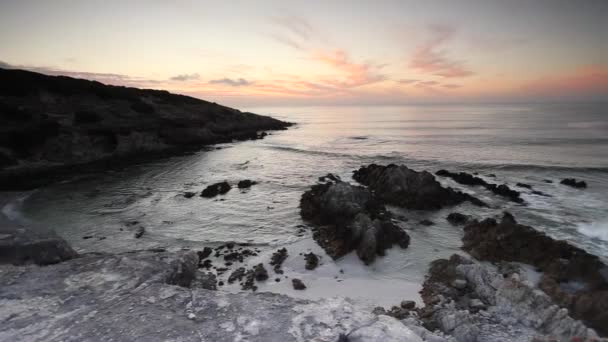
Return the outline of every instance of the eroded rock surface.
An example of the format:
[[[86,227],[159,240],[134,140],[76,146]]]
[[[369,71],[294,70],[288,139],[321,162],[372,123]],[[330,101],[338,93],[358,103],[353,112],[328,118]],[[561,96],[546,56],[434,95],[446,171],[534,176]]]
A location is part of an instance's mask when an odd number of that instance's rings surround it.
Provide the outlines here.
[[[506,213],[500,223],[493,219],[487,219],[464,227],[463,249],[479,260],[485,260],[493,262],[508,261],[527,263],[536,267],[539,271],[543,272],[538,286],[558,304],[569,309],[571,316],[584,321],[603,335],[608,335],[608,267],[597,257],[564,241],[555,240],[531,227],[519,224],[515,220],[510,214]]]
[[[429,210],[434,210],[468,201],[479,206],[487,206],[484,202],[472,196],[453,189],[443,187],[435,178],[432,174],[426,171],[418,172],[408,168],[404,165],[397,165],[393,164],[386,166],[372,164],[361,168],[353,173],[353,178],[359,183],[367,186],[374,192],[378,199],[384,202],[410,209]]]
[[[402,229],[391,222],[389,212],[376,200],[368,189],[360,186],[355,186],[345,182],[338,181],[334,183],[317,184],[302,195],[300,206],[302,218],[311,222],[315,225],[313,229],[313,238],[334,260],[356,249],[358,257],[367,264],[372,263],[377,255],[384,255],[384,251],[396,244],[405,249],[409,244],[409,235]]]

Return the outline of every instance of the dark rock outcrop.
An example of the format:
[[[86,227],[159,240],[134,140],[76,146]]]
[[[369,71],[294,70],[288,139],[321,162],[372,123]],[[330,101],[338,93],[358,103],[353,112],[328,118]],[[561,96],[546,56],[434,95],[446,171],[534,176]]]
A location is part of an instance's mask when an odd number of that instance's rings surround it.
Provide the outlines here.
[[[603,335],[608,335],[608,267],[597,257],[564,241],[555,240],[531,227],[519,224],[515,220],[512,215],[506,213],[500,223],[490,219],[468,225],[464,228],[463,249],[479,260],[485,260],[493,262],[510,261],[531,264],[544,273],[538,286],[558,304],[569,309],[573,317],[585,321]]]
[[[318,266],[319,262],[319,257],[315,254],[311,252],[304,255],[306,261],[305,268],[308,270],[313,270]]]
[[[453,212],[455,213],[450,213],[445,219],[453,225],[462,225],[468,223],[471,219],[471,217],[457,212]]]
[[[190,287],[190,286],[196,277],[199,261],[197,253],[191,251],[181,255],[177,259],[173,261],[166,276],[165,282],[168,284],[176,285],[184,287]]]
[[[343,182],[316,184],[303,194],[300,203],[301,214],[302,218],[313,223],[313,238],[334,260],[356,249],[359,258],[367,264],[371,263],[377,255],[384,255],[384,251],[396,244],[403,248],[407,248],[410,239],[406,232],[391,222],[389,212],[376,200],[368,189]]]
[[[68,244],[68,243],[53,232],[42,228],[33,228],[20,226],[14,223],[6,221],[5,222],[0,212],[0,264],[13,264],[17,265],[33,263],[40,265],[47,265],[56,263],[78,257],[78,255]]]
[[[378,199],[384,202],[410,209],[429,210],[434,210],[468,201],[479,206],[486,206],[486,204],[472,196],[455,190],[451,188],[445,188],[438,182],[432,174],[426,171],[418,172],[401,165],[400,166],[393,164],[386,166],[372,164],[354,171],[353,178],[359,183],[367,186],[374,192]]]
[[[293,280],[292,278],[292,285],[295,290],[302,290],[306,289],[306,287],[303,282],[299,279],[294,278]]]
[[[259,131],[284,129],[291,124],[268,117],[252,114],[194,98],[158,90],[149,90],[105,85],[98,82],[59,76],[49,76],[28,71],[0,69],[0,189],[19,189],[36,187],[52,181],[66,177],[66,173],[78,173],[90,169],[104,169],[121,164],[128,164],[145,157],[170,154],[180,151],[197,149],[205,145],[231,141],[263,138]]]
[[[249,188],[254,185],[258,183],[257,182],[246,179],[248,180],[243,180],[239,181],[237,185],[239,189],[244,189]]]
[[[585,181],[577,181],[576,179],[572,178],[565,178],[567,179],[563,179],[560,183],[561,184],[580,189],[587,188],[587,185]]]
[[[273,253],[271,257],[270,265],[272,265],[275,272],[276,273],[281,274],[283,273],[282,269],[282,265],[288,256],[288,253],[286,248],[282,248]]]
[[[224,194],[231,190],[231,185],[225,181],[224,181],[207,186],[201,193],[201,197],[210,198],[215,197],[215,196]]]
[[[524,201],[520,196],[520,192],[511,189],[505,184],[501,184],[499,185],[487,182],[481,178],[475,176],[464,172],[455,173],[443,169],[436,172],[436,175],[450,178],[460,184],[474,186],[481,186],[494,193],[498,195],[506,198],[516,203],[523,203]]]

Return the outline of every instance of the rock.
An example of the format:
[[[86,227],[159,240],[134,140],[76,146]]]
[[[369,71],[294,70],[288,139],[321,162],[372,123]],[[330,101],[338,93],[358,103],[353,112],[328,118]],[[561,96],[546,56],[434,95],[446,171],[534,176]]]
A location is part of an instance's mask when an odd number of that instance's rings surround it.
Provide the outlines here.
[[[372,312],[375,315],[385,315],[387,314],[386,310],[382,307],[375,307]]]
[[[596,333],[568,315],[567,311],[561,312],[550,297],[530,284],[515,277],[505,278],[491,265],[479,263],[455,254],[449,260],[441,259],[433,261],[421,293],[426,306],[417,312],[425,327],[437,329],[459,341],[550,341],[593,340],[597,339]],[[469,285],[465,289],[457,290],[449,285],[455,279],[465,279]]]
[[[55,76],[49,76],[28,71],[0,69],[0,79],[19,91],[0,91],[0,151],[0,164],[11,165],[11,168],[0,168],[0,189],[31,189],[81,173],[86,170],[103,170],[139,162],[154,157],[179,153],[190,150],[197,150],[206,145],[262,137],[260,131],[285,129],[292,124],[267,117],[244,112],[187,96],[172,94],[166,91],[137,89],[129,87],[104,85],[98,82]]]
[[[331,173],[329,173],[325,176],[323,176],[318,178],[319,182],[325,182],[329,181],[336,182],[340,182],[341,180],[342,179],[338,176]]]
[[[4,222],[0,214],[0,234],[2,237],[0,240],[0,264],[13,264],[18,265],[32,263],[40,265],[48,265],[71,259],[78,257],[78,254],[69,246],[67,242],[58,236],[53,231],[38,227],[35,229],[19,225],[8,221]]]
[[[390,213],[379,203],[375,200],[369,190],[359,186],[354,186],[345,182],[316,184],[302,195],[300,205],[302,218],[313,223],[313,238],[334,260],[353,250],[357,251],[359,258],[367,264],[372,263],[377,255],[384,255],[384,251],[396,244],[405,249],[409,244],[409,237],[405,231],[390,221]]]
[[[239,189],[244,189],[249,188],[254,185],[258,183],[254,181],[248,180],[243,180],[239,181],[238,185],[237,185]]]
[[[433,221],[426,219],[422,220],[418,223],[424,226],[431,226],[436,224]]]
[[[241,281],[242,279],[245,275],[246,271],[244,267],[241,267],[232,272],[228,279],[228,283],[231,284],[235,282],[236,281]]]
[[[396,306],[393,306],[390,311],[387,312],[386,315],[393,317],[399,320],[400,320],[404,319],[408,317],[410,313],[410,311],[411,310]]]
[[[296,278],[292,279],[292,284],[294,289],[297,290],[302,290],[306,289],[306,287],[302,281],[299,279]]]
[[[224,194],[231,190],[231,186],[225,181],[224,181],[207,186],[201,193],[201,197],[210,198],[214,197],[218,195]]]
[[[519,187],[523,188],[532,189],[532,186],[528,184],[522,183],[517,183],[516,186]]]
[[[198,256],[195,252],[191,251],[181,255],[175,260],[173,261],[169,271],[166,276],[165,281],[168,284],[176,285],[184,287],[190,287],[191,284],[196,277],[198,265]]]
[[[534,189],[531,193],[535,195],[546,197],[552,197],[552,196],[543,192],[535,190]]]
[[[455,212],[454,213],[450,213],[445,219],[453,225],[462,225],[468,223],[471,218],[470,216]]]
[[[204,289],[211,290],[217,290],[217,282],[216,275],[210,272],[209,272],[201,274],[200,280],[199,278],[198,280],[199,286]]]
[[[582,189],[583,188],[587,188],[587,185],[585,181],[577,181],[576,179],[572,178],[565,178],[567,179],[563,179],[560,183],[561,184],[576,188]]]
[[[608,334],[608,326],[604,323],[608,321],[608,267],[597,257],[564,241],[555,240],[531,227],[518,224],[510,214],[506,213],[500,223],[487,219],[483,221],[465,226],[463,239],[463,249],[479,260],[485,260],[493,262],[500,262],[504,261],[525,263],[534,266],[543,273],[538,286],[553,299],[556,303],[569,309],[572,317],[582,320],[602,334]],[[573,289],[567,284],[578,284]]]
[[[256,281],[264,281],[268,279],[268,273],[264,267],[262,263],[261,263],[253,267],[253,274]]]
[[[467,281],[463,279],[455,279],[449,284],[453,287],[460,290],[465,289],[467,285]]]
[[[544,179],[543,182],[548,183],[553,183],[553,180],[548,179]]]
[[[186,192],[182,195],[186,198],[191,198],[195,196],[197,194],[194,192],[187,191],[189,192]]]
[[[199,262],[200,262],[207,258],[212,254],[213,250],[211,247],[203,247],[205,248],[201,251],[197,251],[197,254],[199,258]]]
[[[520,196],[519,192],[511,189],[505,184],[498,185],[487,182],[481,178],[472,175],[465,172],[455,173],[445,170],[439,170],[436,175],[450,178],[460,184],[474,186],[481,186],[494,193],[500,196],[506,197],[508,199],[516,203],[523,203],[524,201]]]
[[[278,250],[271,256],[270,266],[271,265],[272,265],[275,272],[276,273],[282,274],[283,273],[281,269],[282,265],[282,264],[286,259],[288,256],[287,250],[286,248],[282,248]]]
[[[315,254],[311,252],[304,255],[306,262],[305,268],[308,270],[313,270],[318,266],[319,260],[318,256]]]
[[[134,237],[137,238],[141,238],[144,234],[146,231],[144,227],[143,226],[139,226],[136,230],[134,234]]]
[[[409,300],[405,300],[401,302],[400,305],[403,309],[411,310],[415,309],[416,305],[416,302],[414,301]]]
[[[353,178],[359,183],[367,186],[375,193],[380,201],[410,209],[427,210],[434,210],[468,201],[480,206],[487,206],[486,204],[470,195],[455,190],[451,188],[445,188],[437,181],[433,175],[426,171],[418,172],[410,169],[403,165],[398,166],[393,164],[386,166],[371,164],[354,172]]]

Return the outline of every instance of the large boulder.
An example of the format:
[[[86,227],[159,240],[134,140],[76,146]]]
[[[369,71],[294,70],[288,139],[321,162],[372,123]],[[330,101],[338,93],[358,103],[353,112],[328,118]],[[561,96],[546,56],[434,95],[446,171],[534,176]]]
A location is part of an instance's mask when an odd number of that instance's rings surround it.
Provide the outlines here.
[[[429,210],[434,210],[468,201],[479,206],[487,206],[484,202],[472,196],[450,188],[443,187],[435,178],[432,174],[426,171],[418,172],[408,168],[404,165],[399,165],[391,164],[387,166],[372,164],[361,168],[354,172],[353,178],[359,183],[367,186],[374,192],[378,199],[388,203],[410,209]]]
[[[355,250],[362,261],[368,264],[374,261],[376,255],[384,255],[384,251],[396,244],[405,249],[409,244],[409,237],[407,233],[390,221],[390,213],[377,201],[369,190],[365,188],[338,181],[334,183],[317,184],[303,194],[300,204],[302,218],[311,222],[315,225],[313,229],[313,238],[331,257],[335,259]]]
[[[21,226],[3,219],[0,213],[0,264],[13,264],[18,265],[32,263],[40,265],[47,265],[57,263],[77,257],[78,255],[69,245],[67,242],[58,236],[53,231],[46,229]]]
[[[506,213],[500,223],[493,219],[488,219],[470,224],[464,228],[463,249],[479,260],[485,260],[495,262],[508,261],[526,263],[534,266],[543,272],[540,282],[539,287],[561,306],[569,309],[571,314],[575,318],[583,320],[603,335],[608,335],[608,267],[596,256],[590,254],[564,241],[555,240],[531,227],[519,224],[515,220],[512,215]]]

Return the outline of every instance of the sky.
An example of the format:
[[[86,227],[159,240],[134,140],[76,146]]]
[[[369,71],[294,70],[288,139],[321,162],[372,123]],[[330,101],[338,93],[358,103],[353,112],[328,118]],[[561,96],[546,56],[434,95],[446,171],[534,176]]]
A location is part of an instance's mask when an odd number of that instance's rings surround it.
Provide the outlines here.
[[[270,0],[243,1],[75,0],[0,0],[0,67],[22,68],[54,75],[58,74],[97,80],[104,83],[167,90],[237,107],[263,105],[375,105],[421,103],[466,102],[591,101],[608,100],[608,0],[511,0],[377,1],[340,0],[310,1]]]

